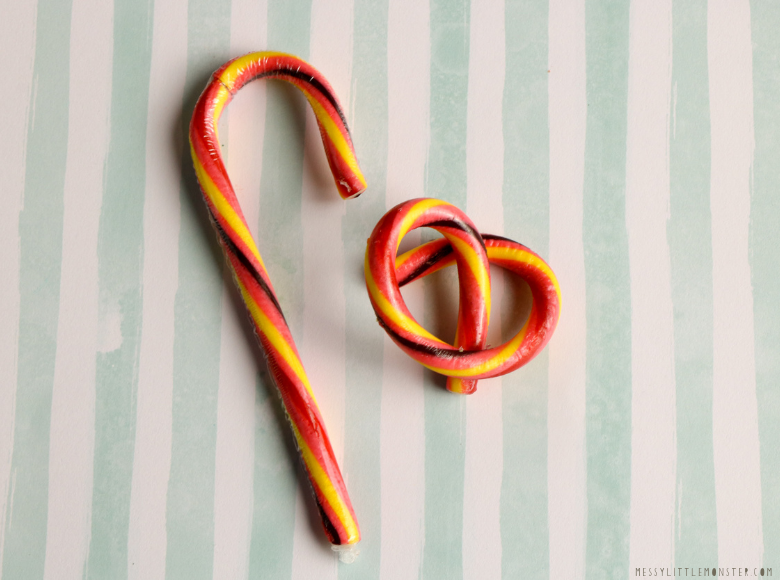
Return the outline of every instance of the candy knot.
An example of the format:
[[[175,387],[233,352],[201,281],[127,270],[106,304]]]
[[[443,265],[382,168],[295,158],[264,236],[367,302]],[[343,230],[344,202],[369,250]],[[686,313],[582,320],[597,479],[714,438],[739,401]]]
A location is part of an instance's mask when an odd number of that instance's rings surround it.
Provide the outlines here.
[[[403,203],[390,210],[378,223],[368,241],[365,262],[366,283],[371,302],[381,326],[401,349],[424,366],[447,377],[447,390],[465,394],[474,393],[479,379],[504,375],[527,363],[542,350],[552,336],[560,314],[560,289],[553,271],[539,256],[521,244],[499,236],[481,235],[468,217],[453,205],[436,199],[415,199]],[[412,316],[401,295],[400,287],[455,263],[457,267],[459,282],[459,304],[456,336],[453,344],[444,341],[424,329]],[[497,347],[490,348],[486,343],[490,312],[490,263],[500,266],[528,282],[533,299],[529,317],[516,336]],[[431,227],[444,236],[397,256],[400,241],[409,231],[421,227]]]

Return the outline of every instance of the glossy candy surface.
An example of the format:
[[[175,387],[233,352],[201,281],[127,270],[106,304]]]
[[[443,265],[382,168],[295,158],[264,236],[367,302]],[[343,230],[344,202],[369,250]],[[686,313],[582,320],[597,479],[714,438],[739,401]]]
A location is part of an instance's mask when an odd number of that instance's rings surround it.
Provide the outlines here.
[[[543,349],[553,334],[560,314],[561,298],[557,279],[548,265],[537,255],[521,244],[498,236],[481,235],[466,215],[455,206],[436,199],[415,199],[403,203],[390,210],[377,224],[368,242],[365,265],[366,284],[372,304],[380,324],[396,344],[410,356],[428,368],[448,377],[447,389],[466,394],[475,392],[478,379],[499,376],[515,370],[529,361]],[[399,287],[455,263],[458,269],[460,299],[455,343],[450,344],[432,335],[417,322],[406,307]],[[490,316],[490,284],[489,263],[495,264],[517,275],[528,283],[533,299],[530,315],[518,334],[498,347],[486,348],[487,329]],[[397,252],[401,240],[409,231],[424,226],[438,230],[444,237],[424,244],[399,256]]]
[[[249,81],[260,78],[285,80],[301,90],[314,110],[330,167],[340,194],[344,199],[357,197],[367,186],[357,163],[344,115],[329,84],[316,69],[294,56],[273,52],[260,52],[246,55],[228,62],[215,72],[196,105],[190,127],[190,143],[193,162],[208,210],[244,301],[248,309],[280,394],[313,489],[326,534],[332,544],[342,546],[358,543],[360,536],[358,524],[315,397],[261,257],[245,220],[223,162],[218,135],[219,117],[236,92]],[[348,554],[342,553],[342,559],[348,559]]]

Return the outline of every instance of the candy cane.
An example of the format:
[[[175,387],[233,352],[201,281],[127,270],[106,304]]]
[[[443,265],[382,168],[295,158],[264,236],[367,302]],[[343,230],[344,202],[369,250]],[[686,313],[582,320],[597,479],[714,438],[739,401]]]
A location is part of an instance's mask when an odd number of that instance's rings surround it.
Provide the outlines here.
[[[560,289],[554,273],[540,257],[521,244],[498,236],[480,235],[468,217],[456,207],[436,199],[415,199],[403,203],[390,210],[377,224],[368,242],[365,261],[366,284],[378,321],[395,343],[410,356],[428,368],[448,377],[447,386],[450,391],[468,394],[475,391],[477,379],[503,375],[524,365],[540,352],[552,336],[560,314]],[[404,303],[399,287],[448,266],[457,263],[460,291],[460,301],[455,345],[451,345],[434,336],[417,323]],[[490,313],[490,280],[488,263],[496,264],[518,275],[528,283],[533,297],[533,305],[528,319],[515,337],[498,347],[484,348]],[[401,239],[411,230],[424,226],[431,227],[443,234],[444,238],[426,243],[396,258]]]
[[[290,82],[303,92],[315,113],[330,167],[340,194],[344,199],[355,198],[365,189],[366,183],[358,166],[344,115],[329,84],[316,69],[294,56],[275,52],[259,52],[245,55],[228,62],[215,72],[196,105],[190,127],[190,145],[195,170],[212,221],[256,330],[257,336],[267,356],[269,367],[277,385],[314,493],[327,537],[343,561],[353,561],[357,554],[354,546],[360,539],[358,524],[318,406],[264,264],[243,215],[222,159],[217,126],[222,111],[241,87],[255,78],[274,78]]]

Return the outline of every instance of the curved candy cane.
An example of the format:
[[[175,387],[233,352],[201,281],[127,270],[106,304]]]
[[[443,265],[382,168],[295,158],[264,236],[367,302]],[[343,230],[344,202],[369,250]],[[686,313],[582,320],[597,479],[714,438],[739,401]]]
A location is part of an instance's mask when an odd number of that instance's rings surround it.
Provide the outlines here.
[[[330,167],[340,194],[344,199],[356,197],[365,189],[366,184],[358,165],[343,112],[329,84],[316,69],[294,56],[275,52],[257,52],[234,59],[217,70],[196,104],[190,127],[190,143],[193,162],[209,213],[255,327],[256,333],[268,359],[269,367],[277,385],[314,493],[326,534],[343,561],[353,561],[357,551],[348,549],[360,540],[358,524],[318,406],[264,264],[244,218],[221,156],[217,125],[223,109],[242,86],[255,78],[274,78],[290,82],[303,92],[315,113]]]
[[[524,365],[540,352],[552,336],[560,314],[560,289],[554,273],[540,257],[521,244],[498,236],[480,235],[468,217],[456,207],[437,199],[415,199],[403,203],[390,210],[377,224],[368,242],[365,267],[367,289],[379,322],[396,344],[410,356],[428,368],[448,377],[447,386],[450,391],[468,394],[475,391],[477,379],[503,375]],[[399,287],[454,263],[458,266],[460,301],[455,345],[451,345],[434,336],[417,323],[404,303]],[[529,284],[534,301],[528,319],[517,335],[502,345],[494,348],[484,348],[490,312],[490,280],[488,263],[494,263],[518,275]],[[445,237],[422,245],[396,258],[401,239],[411,230],[423,226],[432,227]]]

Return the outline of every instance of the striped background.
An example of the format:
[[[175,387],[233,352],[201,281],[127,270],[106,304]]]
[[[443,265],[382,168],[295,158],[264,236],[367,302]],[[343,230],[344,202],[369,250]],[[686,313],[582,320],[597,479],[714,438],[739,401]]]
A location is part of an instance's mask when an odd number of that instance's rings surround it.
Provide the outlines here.
[[[780,35],[780,5],[760,0],[340,0],[43,0],[23,2],[0,2],[0,74],[9,88],[0,115],[0,454],[0,573],[2,579],[293,578],[353,579],[627,578],[640,567],[780,567]],[[477,396],[456,398],[388,341],[376,324],[362,282],[362,257],[370,230],[388,207],[425,194],[463,207],[482,231],[514,237],[547,258],[560,277],[564,300],[562,323],[547,350],[527,367],[505,378],[482,381]],[[231,172],[323,409],[363,531],[362,556],[353,566],[339,565],[326,547],[280,408],[208,222],[184,143],[189,114],[211,71],[230,57],[265,48],[296,53],[321,69],[344,102],[370,191],[357,201],[341,203],[330,180],[313,118],[292,88],[254,82],[230,105],[222,129]],[[445,275],[405,291],[408,302],[430,328],[453,330],[434,294],[453,280]],[[494,341],[511,328],[519,291],[496,275]]]

